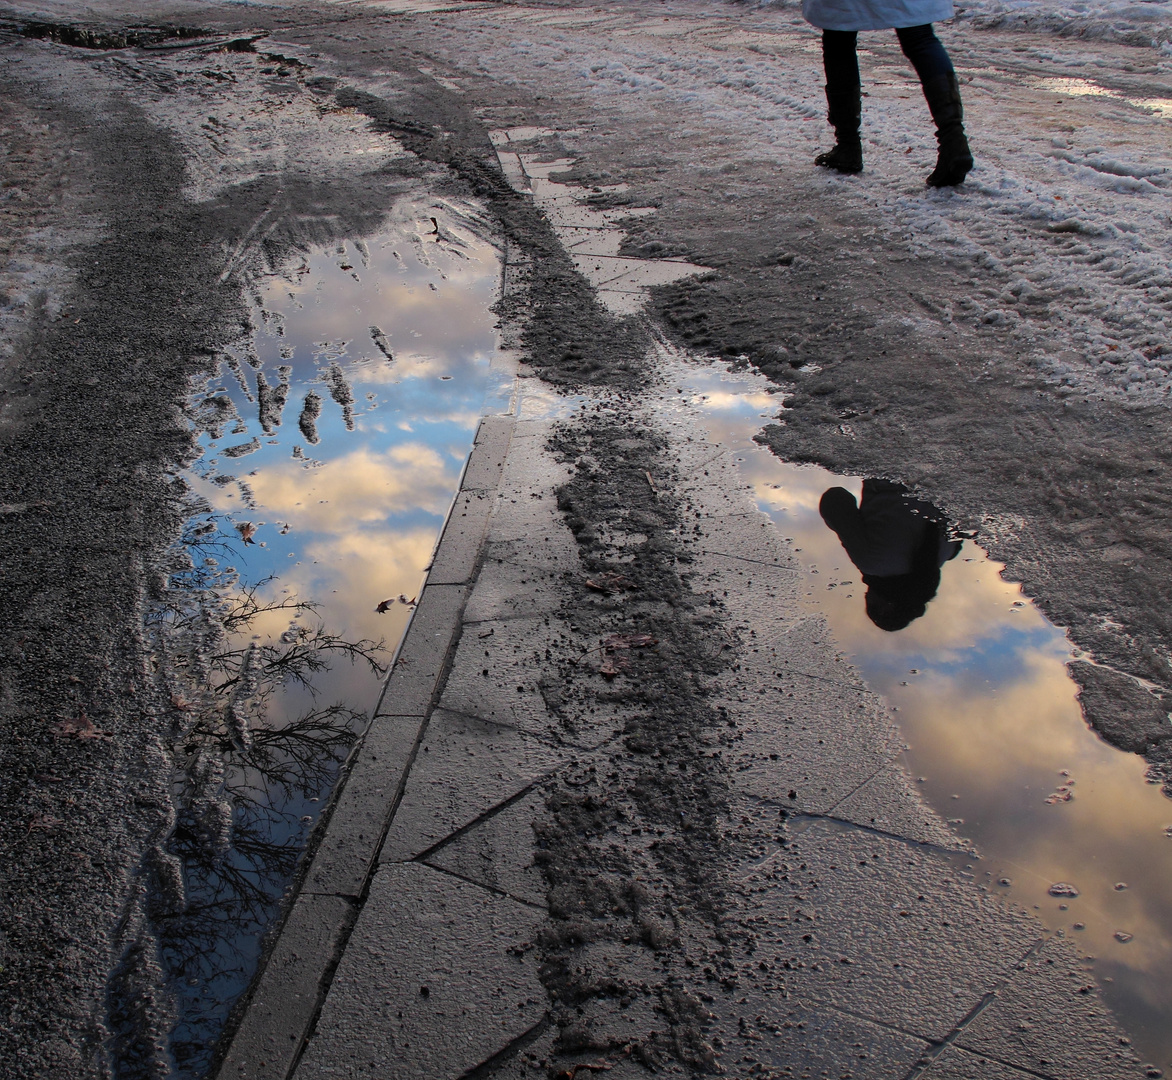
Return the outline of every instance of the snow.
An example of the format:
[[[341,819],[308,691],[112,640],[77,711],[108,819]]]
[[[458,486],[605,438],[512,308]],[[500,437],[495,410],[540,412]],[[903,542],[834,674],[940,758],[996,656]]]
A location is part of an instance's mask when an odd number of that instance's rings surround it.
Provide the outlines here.
[[[775,163],[779,172],[830,187],[874,222],[876,231],[918,256],[941,256],[971,274],[971,290],[944,319],[1006,336],[1005,344],[1062,394],[1125,396],[1128,400],[1166,403],[1172,391],[1172,155],[1172,63],[1153,51],[1100,41],[1059,41],[1047,35],[976,31],[970,23],[941,30],[957,61],[977,166],[961,190],[929,191],[922,182],[935,159],[935,136],[915,78],[890,33],[862,34],[860,44],[866,97],[863,129],[866,172],[845,178],[811,168],[813,155],[829,146],[817,32],[777,4],[750,10],[727,31],[681,29],[677,35],[620,33],[563,25],[542,40],[485,43],[479,66],[504,81],[527,86],[552,81],[617,110],[637,127],[649,111],[680,118],[673,138],[705,145],[705,132],[724,132],[729,156],[707,161],[699,151],[695,167],[711,171],[741,158]],[[1143,6],[1167,13],[1168,3]],[[863,260],[865,251],[842,255]]]
[[[1060,0],[957,0],[955,22],[968,22],[983,28],[1020,29],[1131,44],[1146,44],[1172,52],[1172,0],[1077,0],[1071,3]],[[800,10],[800,0],[764,0],[763,6],[787,10]]]

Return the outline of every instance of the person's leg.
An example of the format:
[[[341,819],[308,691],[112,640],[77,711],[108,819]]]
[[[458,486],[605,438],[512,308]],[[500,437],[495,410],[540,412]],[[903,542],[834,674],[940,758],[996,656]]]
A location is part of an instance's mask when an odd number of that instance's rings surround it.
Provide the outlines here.
[[[844,173],[859,173],[862,169],[862,155],[859,131],[861,116],[861,88],[856,49],[857,33],[850,31],[823,30],[823,56],[826,79],[825,89],[828,107],[828,120],[835,130],[836,146],[831,150],[815,158],[815,164]]]
[[[921,81],[924,95],[936,125],[939,149],[937,165],[926,181],[931,186],[942,187],[959,185],[973,166],[973,160],[963,126],[963,111],[958,83],[952,63],[943,45],[936,36],[931,24],[898,29],[897,33],[902,50],[915,69]]]

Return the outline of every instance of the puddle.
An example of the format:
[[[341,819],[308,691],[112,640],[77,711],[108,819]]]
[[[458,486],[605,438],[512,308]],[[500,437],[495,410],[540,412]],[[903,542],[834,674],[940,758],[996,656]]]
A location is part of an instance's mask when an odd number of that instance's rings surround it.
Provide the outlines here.
[[[760,377],[668,363],[668,379],[683,389],[682,404],[713,439],[732,450],[759,505],[793,543],[808,571],[806,602],[826,616],[837,640],[873,688],[892,705],[907,745],[903,763],[932,805],[981,853],[971,872],[992,891],[1033,912],[1054,932],[1071,939],[1092,964],[1107,1001],[1145,1058],[1164,1067],[1172,1062],[1172,803],[1146,780],[1143,760],[1103,743],[1084,722],[1065,665],[1075,654],[1062,631],[1054,627],[972,540],[941,566],[938,585],[923,614],[896,632],[882,630],[867,616],[862,576],[818,511],[820,498],[830,487],[846,488],[857,500],[863,493],[863,478],[836,476],[821,468],[786,464],[751,441],[766,419],[776,416],[780,399]],[[1077,897],[1050,894],[1058,882],[1075,886]]]
[[[1088,80],[1065,77],[1047,77],[1028,80],[1035,88],[1070,97],[1108,97],[1133,106],[1153,112],[1162,117],[1172,117],[1172,98],[1132,98],[1121,92],[1108,89]]]
[[[254,974],[263,932],[273,920],[345,754],[379,694],[379,673],[366,659],[386,665],[403,633],[481,416],[508,408],[513,372],[495,361],[498,340],[490,307],[497,297],[501,264],[476,207],[421,198],[396,205],[381,235],[317,247],[262,282],[252,297],[253,335],[247,344],[226,352],[219,371],[191,400],[209,430],[200,440],[202,455],[185,477],[202,510],[189,523],[188,550],[194,563],[172,578],[222,614],[226,603],[242,613],[215,650],[206,682],[219,688],[219,725],[202,744],[188,733],[179,756],[187,764],[177,781],[179,824],[169,849],[183,867],[185,911],[158,921],[178,1016],[170,1044],[177,1077],[203,1076],[227,1014]],[[207,814],[220,817],[220,845],[205,843]]]

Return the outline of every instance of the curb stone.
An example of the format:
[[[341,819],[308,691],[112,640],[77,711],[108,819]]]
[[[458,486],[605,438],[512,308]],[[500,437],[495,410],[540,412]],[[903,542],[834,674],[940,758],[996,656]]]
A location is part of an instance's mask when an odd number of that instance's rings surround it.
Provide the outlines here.
[[[284,1080],[296,1067],[377,868],[377,857],[399,801],[418,746],[455,645],[471,585],[477,573],[482,542],[515,425],[513,415],[483,417],[416,608],[399,647],[368,726],[324,815],[297,895],[271,941],[270,949],[238,1014],[239,1021],[215,1076],[223,1080]]]

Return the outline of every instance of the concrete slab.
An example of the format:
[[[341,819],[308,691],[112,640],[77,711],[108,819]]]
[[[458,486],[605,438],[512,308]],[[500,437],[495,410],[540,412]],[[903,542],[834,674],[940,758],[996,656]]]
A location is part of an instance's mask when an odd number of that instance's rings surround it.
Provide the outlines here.
[[[599,255],[616,257],[626,235],[624,231],[619,229],[592,229],[560,229],[563,241],[571,254],[581,256]]]
[[[584,748],[596,747],[614,737],[623,725],[619,712],[595,702],[587,674],[547,702],[545,694],[550,692],[541,674],[565,664],[584,662],[583,648],[571,625],[558,615],[476,623],[476,634],[463,633],[439,707],[500,724],[551,742],[560,740]]]
[[[814,822],[805,827],[790,825],[791,840],[777,855],[753,868],[744,879],[747,901],[744,915],[763,928],[752,959],[739,974],[745,987],[781,982],[792,996],[817,1001],[933,1042],[945,1038],[1037,942],[1039,926],[958,878],[958,868],[933,850],[827,822]]]
[[[1070,943],[1051,938],[1039,951],[1019,966],[994,1001],[957,1036],[956,1045],[977,1054],[989,1056],[1033,1072],[1062,1077],[1093,1077],[1097,1080],[1112,1080],[1142,1076],[1139,1060],[1130,1046],[1121,1045],[1116,1024],[1101,1001],[1090,974]]]
[[[544,906],[546,902],[546,886],[540,870],[534,863],[535,840],[532,825],[546,816],[544,790],[539,786],[520,799],[481,821],[427,857],[427,863],[489,888],[500,890],[515,898],[535,906]]]
[[[465,622],[479,622],[495,618],[509,618],[521,615],[543,615],[557,610],[562,606],[563,594],[557,585],[567,577],[581,572],[576,543],[564,523],[552,496],[517,504],[505,501],[506,510],[496,515],[492,526],[495,536],[508,539],[493,539],[486,545],[475,589],[465,610]]]
[[[503,171],[510,184],[516,191],[530,191],[527,177],[517,154],[497,147],[497,155]]]
[[[480,490],[466,490],[460,492],[455,500],[427,576],[428,585],[470,583],[474,576],[493,501],[490,493]]]
[[[466,587],[459,585],[427,585],[421,594],[401,651],[387,682],[376,712],[379,716],[419,716],[427,713],[436,689],[468,591]]]
[[[812,814],[828,813],[888,765],[899,749],[898,734],[887,720],[882,702],[863,689],[847,666],[834,664],[833,646],[820,619],[809,619],[742,652],[739,668],[721,682],[716,703],[726,708],[737,724],[737,738],[726,754],[732,789],[741,795],[754,795]]]
[[[418,863],[390,865],[378,872],[295,1076],[299,1080],[364,1077],[385,1080],[460,1077],[536,1025],[545,1014],[546,996],[537,974],[537,961],[527,949],[542,916],[533,909]]]
[[[853,1080],[892,1080],[904,1077],[930,1044],[911,1035],[806,1001],[789,999],[783,994],[763,996],[747,995],[722,997],[713,1007],[720,1039],[726,1045],[719,1059],[729,1075],[762,1075],[804,1077],[849,1077]]]
[[[841,802],[830,808],[828,815],[912,840],[959,851],[968,849],[961,839],[913,788],[913,782],[904,769],[897,763],[887,766]]]
[[[418,754],[379,858],[380,863],[413,859],[572,759],[573,753],[534,740],[521,732],[468,716],[455,715],[441,710],[435,711],[422,737]]]
[[[481,422],[462,482],[461,492],[496,489],[512,437],[514,421],[511,416],[487,416]]]
[[[356,897],[363,892],[392,812],[396,796],[405,778],[423,721],[421,717],[382,717],[372,721],[335,804],[302,886],[303,892],[335,894]]]
[[[317,1009],[323,979],[338,954],[357,910],[353,901],[342,897],[302,895],[297,899],[284,924],[273,951],[253,991],[249,1004],[218,1074],[222,1078],[239,1077],[243,1080],[286,1080],[300,1048],[302,1033],[307,1029]]]

